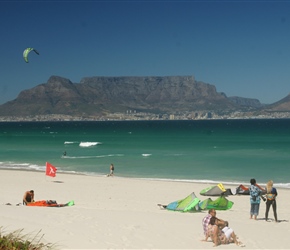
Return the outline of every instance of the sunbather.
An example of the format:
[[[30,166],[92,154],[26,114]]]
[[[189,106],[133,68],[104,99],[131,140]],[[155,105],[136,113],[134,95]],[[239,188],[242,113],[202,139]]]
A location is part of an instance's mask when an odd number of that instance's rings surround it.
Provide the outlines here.
[[[34,190],[29,190],[31,191],[26,191],[23,197],[23,205],[26,205],[32,202],[34,202]]]

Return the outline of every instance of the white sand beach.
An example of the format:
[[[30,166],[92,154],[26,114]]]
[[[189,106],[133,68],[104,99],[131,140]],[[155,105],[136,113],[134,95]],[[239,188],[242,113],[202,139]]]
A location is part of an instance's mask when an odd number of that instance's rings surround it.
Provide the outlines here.
[[[22,228],[24,233],[33,236],[40,232],[43,237],[42,242],[55,243],[57,249],[213,249],[213,242],[203,242],[202,219],[208,212],[186,213],[174,212],[160,209],[156,204],[160,203],[165,204],[184,198],[193,191],[201,201],[208,197],[198,195],[200,191],[212,184],[202,184],[165,181],[154,181],[128,178],[91,176],[58,173],[55,178],[47,177],[44,173],[28,171],[6,170],[0,170],[1,185],[0,200],[1,206],[0,225],[3,231],[8,233]],[[232,195],[227,198],[234,202],[232,209],[225,211],[217,211],[217,217],[227,220],[247,249],[290,249],[290,242],[288,238],[290,234],[290,228],[289,223],[290,189],[278,189],[277,207],[279,223],[265,221],[265,204],[261,201],[259,220],[249,220],[249,213],[250,207],[249,196]],[[16,204],[21,203],[24,192],[31,189],[35,190],[35,200],[55,200],[59,203],[65,203],[71,200],[75,202],[74,206],[60,208],[16,206]],[[218,249],[238,249],[239,247],[233,244],[218,246]],[[273,220],[273,211],[269,210],[269,218]]]

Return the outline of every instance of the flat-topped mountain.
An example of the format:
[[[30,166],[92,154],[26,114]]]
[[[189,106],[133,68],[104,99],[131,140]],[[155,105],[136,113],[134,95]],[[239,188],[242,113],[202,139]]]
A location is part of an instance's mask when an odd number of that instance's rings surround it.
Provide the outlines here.
[[[49,114],[90,115],[97,115],[103,112],[123,112],[129,109],[134,110],[148,112],[166,112],[219,109],[235,109],[237,105],[232,102],[223,94],[217,92],[215,86],[208,84],[196,81],[193,76],[148,77],[86,77],[82,79],[80,83],[73,83],[68,79],[57,76],[51,76],[47,83],[41,84],[31,89],[22,91],[16,99],[0,106],[0,115],[26,115]]]
[[[196,81],[193,76],[143,77],[85,77],[78,83],[73,83],[68,79],[57,76],[51,76],[47,82],[30,89],[22,91],[16,99],[8,102],[0,106],[0,116],[19,116],[59,114],[78,116],[97,116],[108,113],[121,112],[126,112],[126,110],[136,110],[137,112],[160,113],[189,112],[202,111],[230,111],[257,108],[264,106],[257,99],[253,99],[237,97],[228,97],[223,93],[218,93],[214,85]],[[285,98],[285,102],[290,103],[290,98]],[[273,110],[279,106],[268,106]],[[284,107],[281,102],[276,104]],[[287,109],[290,110],[290,104]]]

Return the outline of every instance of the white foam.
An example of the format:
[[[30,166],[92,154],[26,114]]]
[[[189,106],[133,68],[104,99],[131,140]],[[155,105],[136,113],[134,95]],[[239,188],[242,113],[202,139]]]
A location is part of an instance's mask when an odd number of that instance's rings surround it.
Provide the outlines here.
[[[147,157],[153,155],[151,154],[142,154],[142,156]]]
[[[98,142],[80,142],[79,146],[82,147],[90,147],[95,146],[102,143]]]
[[[64,144],[72,144],[79,143],[77,141],[65,141]]]
[[[113,157],[121,157],[125,155],[123,154],[111,154],[107,155],[103,155],[89,156],[61,156],[61,158],[68,159],[82,159],[97,158]]]

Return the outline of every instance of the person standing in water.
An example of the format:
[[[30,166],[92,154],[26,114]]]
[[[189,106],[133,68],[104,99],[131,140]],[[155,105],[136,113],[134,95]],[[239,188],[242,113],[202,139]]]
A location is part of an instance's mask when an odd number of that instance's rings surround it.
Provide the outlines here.
[[[113,162],[110,166],[110,174],[109,172],[108,176],[113,176],[114,174],[114,166]]]

